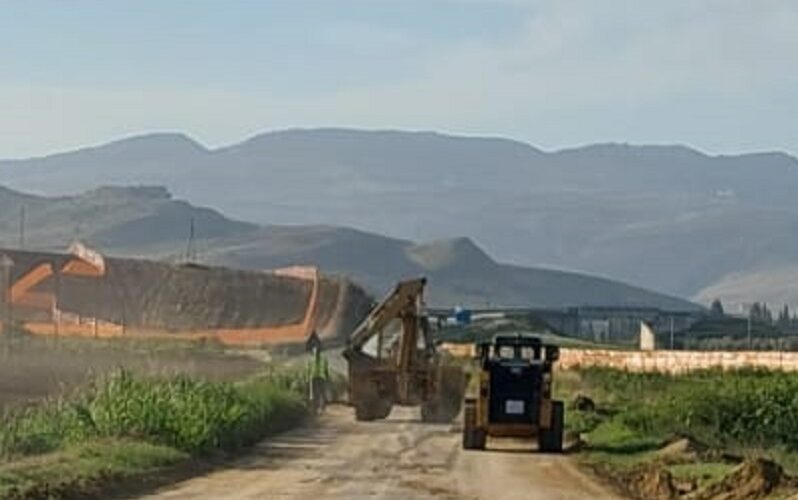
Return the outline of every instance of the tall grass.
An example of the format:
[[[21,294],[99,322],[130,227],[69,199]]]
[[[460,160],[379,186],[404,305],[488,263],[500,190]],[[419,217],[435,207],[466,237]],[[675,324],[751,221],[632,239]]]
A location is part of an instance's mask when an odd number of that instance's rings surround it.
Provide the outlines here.
[[[77,395],[6,413],[0,423],[0,458],[6,459],[56,450],[67,445],[97,438],[131,438],[169,446],[194,454],[200,454],[216,449],[231,449],[250,444],[264,436],[287,427],[299,420],[306,411],[301,395],[305,382],[298,374],[272,374],[237,383],[199,381],[184,376],[162,379],[137,377],[126,371],[117,371]]]
[[[638,374],[606,369],[588,369],[580,373],[590,392],[610,410],[614,421],[642,434],[663,437],[678,435],[691,436],[712,446],[754,448],[780,447],[792,452],[798,451],[798,374],[747,370],[727,372],[711,370],[682,375]]]

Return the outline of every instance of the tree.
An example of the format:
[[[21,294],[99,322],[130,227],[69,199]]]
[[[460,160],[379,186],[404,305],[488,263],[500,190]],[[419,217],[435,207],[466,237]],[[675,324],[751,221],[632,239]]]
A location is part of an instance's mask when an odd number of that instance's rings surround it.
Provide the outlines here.
[[[779,311],[778,322],[779,326],[784,327],[789,327],[791,323],[791,316],[789,306],[785,304],[780,312]]]
[[[752,321],[758,321],[762,319],[763,315],[762,307],[759,302],[754,302],[751,306],[749,310],[749,316]]]
[[[724,316],[725,313],[724,308],[720,299],[716,299],[711,303],[710,312],[711,316],[718,318]]]
[[[762,318],[765,323],[772,325],[773,323],[773,316],[771,311],[767,305],[767,303],[763,303],[763,318]]]
[[[754,302],[749,312],[750,318],[754,321],[767,324],[773,324],[773,316],[771,311],[766,303]]]

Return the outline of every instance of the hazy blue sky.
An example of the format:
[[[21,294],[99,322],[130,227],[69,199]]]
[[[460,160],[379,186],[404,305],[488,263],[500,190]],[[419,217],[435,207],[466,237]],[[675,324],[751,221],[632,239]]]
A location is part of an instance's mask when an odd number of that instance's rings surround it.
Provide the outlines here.
[[[261,131],[296,126],[348,126],[370,128],[432,129],[446,132],[505,136],[520,139],[548,149],[601,141],[644,143],[687,143],[712,152],[779,149],[798,154],[798,1],[792,0],[572,0],[464,0],[278,1],[192,0],[68,1],[4,0],[0,6],[0,157],[35,155],[153,130],[183,130],[209,146],[234,142]]]

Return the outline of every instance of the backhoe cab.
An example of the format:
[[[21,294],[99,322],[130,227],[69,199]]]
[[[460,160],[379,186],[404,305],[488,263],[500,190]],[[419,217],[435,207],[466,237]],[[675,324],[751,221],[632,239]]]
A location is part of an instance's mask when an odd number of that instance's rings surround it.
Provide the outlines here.
[[[445,364],[435,348],[427,319],[423,311],[423,295],[426,279],[420,278],[401,282],[389,296],[374,308],[366,319],[351,335],[343,354],[349,364],[349,396],[358,420],[370,420],[386,418],[394,405],[409,406],[421,405],[422,420],[429,422],[449,422],[459,413],[464,391],[464,373],[459,366]]]
[[[479,450],[485,449],[487,437],[504,437],[537,439],[538,450],[542,452],[561,452],[563,445],[564,403],[552,399],[552,366],[559,358],[559,347],[552,345],[546,345],[538,337],[518,334],[496,336],[491,342],[477,344],[477,360],[479,367],[475,392],[465,399],[463,435],[463,448]]]

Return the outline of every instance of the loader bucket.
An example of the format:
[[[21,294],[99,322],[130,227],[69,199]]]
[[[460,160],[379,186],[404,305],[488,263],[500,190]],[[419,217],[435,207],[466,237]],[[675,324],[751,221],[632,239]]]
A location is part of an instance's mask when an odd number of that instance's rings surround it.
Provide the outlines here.
[[[367,421],[385,418],[390,414],[396,395],[396,380],[395,373],[386,367],[378,360],[358,352],[346,353],[349,364],[349,401],[354,408],[357,420]]]
[[[459,414],[465,393],[466,381],[464,370],[459,365],[439,365],[436,370],[434,390],[427,401],[422,406],[422,421],[436,423],[449,423]]]

